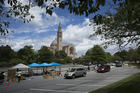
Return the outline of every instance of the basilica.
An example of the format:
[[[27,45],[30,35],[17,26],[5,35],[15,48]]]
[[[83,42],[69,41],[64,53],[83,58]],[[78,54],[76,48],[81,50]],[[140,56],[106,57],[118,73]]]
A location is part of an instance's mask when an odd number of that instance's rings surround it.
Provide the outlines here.
[[[63,40],[62,37],[62,35],[61,24],[59,24],[57,35],[56,39],[52,42],[49,48],[54,54],[56,51],[60,51],[61,50],[65,51],[65,52],[67,55],[68,56],[72,58],[73,59],[75,59],[77,57],[76,50],[73,44],[64,44],[62,40]]]

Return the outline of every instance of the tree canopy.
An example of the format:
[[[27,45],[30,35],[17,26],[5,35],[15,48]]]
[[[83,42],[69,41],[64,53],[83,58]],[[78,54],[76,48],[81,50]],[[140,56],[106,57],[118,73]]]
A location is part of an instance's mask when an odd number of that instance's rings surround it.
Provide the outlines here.
[[[95,63],[99,62],[102,63],[106,63],[118,61],[125,62],[123,61],[132,62],[140,62],[140,47],[139,47],[135,49],[129,49],[128,51],[124,50],[116,52],[114,55],[112,55],[108,52],[106,52],[98,45],[93,46],[93,48],[89,49],[84,56],[82,56],[73,60],[69,57],[67,56],[63,58],[59,58],[55,56],[54,55],[51,51],[50,52],[46,46],[42,46],[42,48],[40,50],[36,51],[31,47],[33,46],[26,46],[22,48],[17,51],[14,51],[11,47],[7,45],[8,46],[0,46],[0,67],[5,66],[12,66],[21,63],[26,64],[30,64],[34,62],[39,63],[47,62],[48,63],[53,62],[57,62],[61,64],[75,63],[82,64],[91,63]]]
[[[58,50],[55,54],[55,57],[61,59],[63,59],[67,57],[67,53],[66,55],[65,51],[61,50],[59,52]]]
[[[42,46],[40,50],[38,52],[38,56],[39,62],[51,62],[53,60],[54,54],[47,48],[49,47],[43,46]]]
[[[30,46],[24,46],[24,48],[21,48],[17,53],[18,58],[21,58],[19,59],[24,60],[24,64],[28,64],[33,62],[35,59],[35,52],[32,48],[34,47]]]
[[[86,56],[86,58],[90,58],[91,62],[98,63],[105,63],[106,61],[106,55],[104,51],[99,45],[95,45],[94,47],[87,51]]]
[[[7,61],[9,59],[13,58],[15,55],[14,51],[12,50],[10,46],[6,45],[7,46],[0,46],[0,61],[3,60],[3,61]]]
[[[77,15],[82,15],[89,16],[90,14],[94,14],[93,18],[91,20],[91,24],[93,23],[101,24],[101,27],[98,27],[98,30],[93,34],[98,35],[102,35],[103,38],[107,40],[104,45],[108,45],[114,43],[119,44],[120,46],[135,42],[139,44],[139,38],[140,32],[139,34],[140,24],[140,4],[139,0],[109,0],[111,1],[105,0],[29,0],[28,3],[24,4],[18,0],[9,0],[3,1],[5,0],[0,0],[0,31],[1,35],[4,35],[9,32],[9,29],[8,28],[10,23],[8,20],[8,18],[12,18],[13,16],[24,20],[24,22],[30,22],[33,17],[34,19],[34,15],[31,15],[29,11],[31,7],[38,6],[46,9],[46,14],[52,15],[54,9],[57,8],[64,9],[68,9],[69,12],[74,14]],[[108,2],[112,2],[113,4],[113,6],[112,11],[116,11],[116,13],[111,13],[109,12],[100,14],[97,12],[101,10],[101,6],[105,6]]]
[[[44,46],[40,47],[42,48],[37,51],[34,50],[32,46],[25,46],[17,51],[13,50],[10,46],[6,45],[7,46],[0,46],[0,67],[5,66],[5,67],[8,66],[12,66],[17,64],[22,63],[27,65],[33,63],[33,62],[40,63],[46,62],[48,63],[53,62],[57,62],[62,64],[71,63],[73,62],[72,58],[68,57],[64,51],[58,51],[56,55],[56,56],[52,53],[53,52],[49,50],[48,47]]]
[[[52,15],[54,9],[57,8],[64,9],[68,9],[69,12],[74,14],[77,15],[83,15],[88,16],[90,14],[97,12],[99,9],[100,11],[100,6],[104,6],[105,4],[105,0],[30,0],[25,4],[23,3],[19,0],[0,0],[0,31],[1,35],[5,35],[5,34],[9,33],[9,29],[8,28],[10,23],[9,19],[14,17],[22,19],[25,22],[30,22],[33,17],[34,19],[34,15],[31,15],[29,11],[31,7],[39,6],[41,8],[45,8],[46,10],[46,14]],[[115,1],[117,0],[113,0]]]
[[[93,34],[96,35],[102,35],[102,38],[106,39],[105,45],[115,44],[119,44],[120,47],[125,46],[128,44],[133,43],[137,43],[139,46],[140,40],[140,8],[140,4],[139,0],[124,0],[123,2],[119,3],[118,7],[116,7],[114,8],[116,12],[116,13],[113,14],[108,12],[105,16],[101,15],[98,15],[94,17],[91,21],[101,25],[102,26],[99,26],[97,31]]]

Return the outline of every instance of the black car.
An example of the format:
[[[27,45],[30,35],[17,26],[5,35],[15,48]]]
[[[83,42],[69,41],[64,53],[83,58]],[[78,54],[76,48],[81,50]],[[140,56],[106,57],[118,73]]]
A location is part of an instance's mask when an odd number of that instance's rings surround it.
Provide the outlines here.
[[[115,62],[117,68],[118,67],[122,67],[122,66],[121,62]]]
[[[99,73],[106,72],[110,71],[110,65],[103,64],[99,64],[101,65],[98,65],[97,72]]]

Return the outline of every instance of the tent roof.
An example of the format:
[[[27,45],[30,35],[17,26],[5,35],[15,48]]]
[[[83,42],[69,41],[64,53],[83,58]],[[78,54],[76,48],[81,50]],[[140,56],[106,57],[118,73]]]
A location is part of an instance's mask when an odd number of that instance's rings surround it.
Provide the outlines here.
[[[61,64],[54,62],[50,63],[51,66],[60,66]]]
[[[30,68],[30,67],[21,63],[19,64],[18,64],[12,67],[13,68]]]
[[[43,62],[45,63],[43,63],[39,65],[45,67],[48,66],[52,66],[50,64]]]
[[[40,65],[41,64],[33,63],[28,65],[30,67],[39,67]]]

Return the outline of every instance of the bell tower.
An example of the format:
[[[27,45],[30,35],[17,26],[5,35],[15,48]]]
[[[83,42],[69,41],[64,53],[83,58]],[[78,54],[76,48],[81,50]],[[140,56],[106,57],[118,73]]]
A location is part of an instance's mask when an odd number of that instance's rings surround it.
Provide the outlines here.
[[[59,25],[57,35],[57,48],[58,52],[60,50],[62,50],[62,35],[61,24],[59,22]]]

